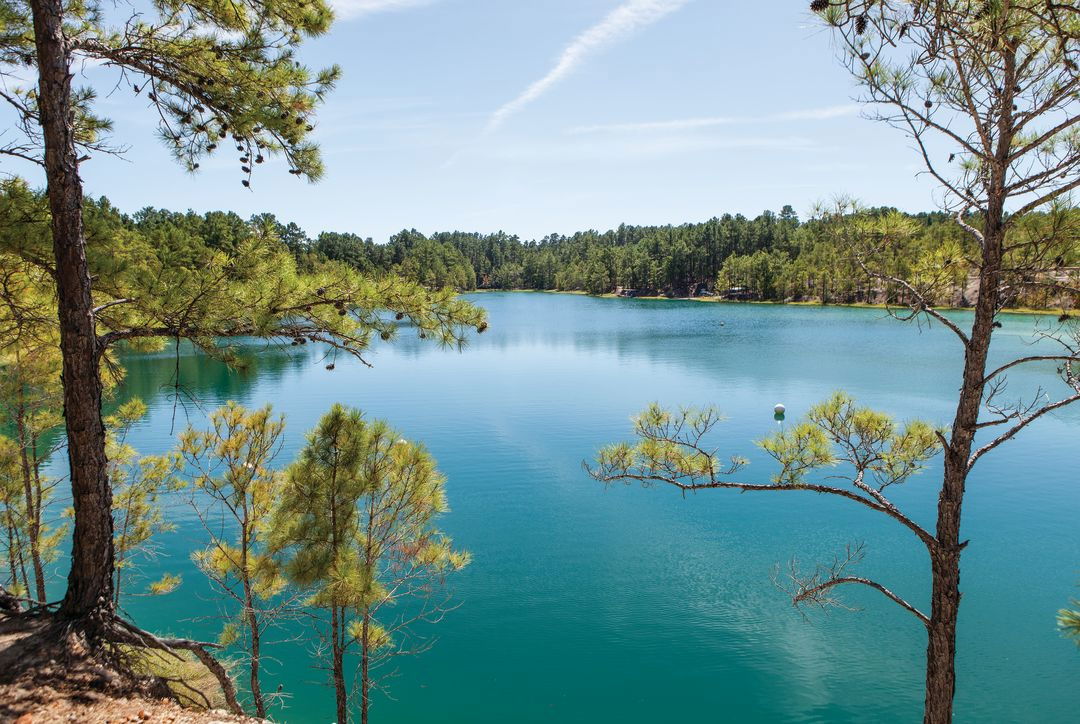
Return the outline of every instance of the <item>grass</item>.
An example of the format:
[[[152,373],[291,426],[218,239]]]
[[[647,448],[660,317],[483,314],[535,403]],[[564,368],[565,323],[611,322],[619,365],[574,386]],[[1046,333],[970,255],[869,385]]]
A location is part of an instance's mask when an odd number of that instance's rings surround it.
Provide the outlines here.
[[[178,651],[179,659],[165,652],[126,646],[123,651],[130,656],[130,664],[135,673],[160,677],[166,681],[184,707],[201,710],[226,709],[227,705],[224,695],[215,676],[190,652]],[[228,668],[227,662],[222,663]]]

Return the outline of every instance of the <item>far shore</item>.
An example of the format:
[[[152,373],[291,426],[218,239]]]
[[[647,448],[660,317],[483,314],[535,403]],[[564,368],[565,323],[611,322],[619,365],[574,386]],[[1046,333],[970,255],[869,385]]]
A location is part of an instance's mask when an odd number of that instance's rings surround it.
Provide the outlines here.
[[[902,308],[902,305],[890,305],[866,303],[823,303],[815,301],[798,301],[792,302],[761,300],[731,300],[714,297],[669,297],[660,295],[650,296],[622,297],[613,293],[607,293],[600,295],[591,295],[585,291],[575,290],[499,289],[484,288],[461,293],[477,293],[507,292],[520,293],[555,294],[577,295],[613,299],[634,299],[656,301],[682,301],[746,305],[771,305],[877,309]],[[1028,315],[1059,315],[1069,310],[1059,309],[1040,309],[1020,307],[1002,310],[1005,314]],[[939,311],[972,312],[971,307],[934,307]]]

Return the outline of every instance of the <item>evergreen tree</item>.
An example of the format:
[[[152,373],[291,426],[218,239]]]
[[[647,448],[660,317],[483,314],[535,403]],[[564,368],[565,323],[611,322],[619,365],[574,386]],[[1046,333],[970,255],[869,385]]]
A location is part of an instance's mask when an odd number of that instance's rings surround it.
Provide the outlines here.
[[[131,427],[146,414],[147,408],[141,400],[131,399],[106,418],[108,437],[109,474],[113,496],[113,544],[116,557],[113,580],[113,605],[118,606],[131,580],[140,578],[140,563],[156,557],[158,550],[156,537],[175,530],[176,525],[165,517],[162,498],[179,489],[182,483],[177,476],[179,460],[177,455],[141,456],[126,440]],[[180,584],[180,577],[166,573],[162,578],[146,587],[146,594],[159,595],[171,592]]]
[[[873,0],[816,0],[809,5],[836,34],[843,62],[864,91],[864,100],[884,109],[878,117],[904,130],[915,143],[930,174],[941,184],[948,214],[965,239],[978,280],[970,329],[934,307],[955,281],[943,258],[897,259],[914,234],[911,220],[885,209],[853,213],[852,204],[842,202],[823,219],[822,230],[862,274],[889,289],[906,308],[897,317],[939,324],[961,341],[964,366],[952,425],[946,430],[917,429],[899,433],[874,413],[851,408],[840,397],[814,410],[808,423],[765,445],[784,470],[771,484],[732,482],[725,477],[741,470],[741,462],[722,463],[700,440],[716,422],[714,413],[669,413],[652,408],[637,421],[638,446],[617,446],[601,453],[595,475],[604,481],[631,480],[666,482],[683,489],[808,490],[837,495],[887,515],[907,527],[926,548],[931,568],[929,612],[924,613],[881,585],[845,572],[862,554],[857,548],[809,576],[792,574],[795,601],[831,602],[824,594],[838,584],[869,584],[916,616],[927,632],[924,720],[927,724],[952,722],[956,675],[956,629],[960,604],[961,512],[969,475],[982,458],[1046,414],[1080,400],[1080,333],[1072,316],[1064,313],[1056,326],[1034,330],[1047,347],[989,368],[988,353],[1001,311],[1032,291],[1051,291],[1054,296],[1075,297],[1066,260],[1075,257],[1080,222],[1065,200],[1080,183],[1080,114],[1075,113],[1080,76],[1071,55],[1080,32],[1080,18],[1073,7],[1033,0],[900,2]],[[888,487],[904,481],[939,445],[945,464],[934,527],[923,527],[902,512],[887,496]],[[1019,364],[1057,363],[1064,390],[1053,400],[1040,390],[1031,402],[1004,401],[1007,373]],[[849,489],[804,481],[805,475],[839,455],[824,448],[825,440],[839,446],[845,461],[856,470]],[[840,273],[840,294],[853,296],[853,276]],[[948,161],[936,159],[936,141],[954,149]],[[997,434],[975,446],[979,430]],[[838,286],[836,278],[823,277],[815,283]]]
[[[114,567],[105,427],[101,418],[102,386],[98,365],[103,349],[98,339],[94,293],[87,258],[82,185],[78,169],[85,155],[103,150],[100,136],[110,125],[92,114],[93,92],[72,88],[73,67],[84,60],[118,70],[121,83],[143,98],[162,120],[161,135],[178,159],[194,171],[200,158],[232,140],[241,156],[244,186],[250,186],[251,170],[269,154],[283,154],[296,174],[316,179],[322,170],[316,149],[308,141],[314,107],[338,76],[336,68],[314,73],[295,62],[293,48],[301,38],[326,32],[332,15],[323,0],[246,4],[225,9],[213,3],[159,6],[120,18],[97,2],[65,4],[58,0],[5,2],[5,27],[0,52],[8,62],[17,60],[36,69],[37,87],[6,96],[15,105],[27,133],[25,140],[5,148],[5,152],[41,163],[46,173],[53,249],[48,261],[55,275],[63,366],[64,405],[75,519],[70,582],[59,613],[93,636],[101,635],[110,619]]]
[[[269,406],[250,412],[241,406],[231,402],[210,415],[210,428],[202,433],[190,427],[181,437],[180,450],[192,473],[192,504],[209,540],[209,545],[194,554],[195,563],[220,593],[227,597],[235,610],[230,613],[220,638],[224,646],[243,640],[249,663],[249,686],[258,717],[267,716],[267,696],[263,693],[260,677],[263,635],[287,611],[291,601],[275,601],[286,584],[278,565],[266,549],[272,511],[283,482],[281,474],[270,468],[281,447],[284,419],[274,417]]]
[[[286,572],[294,583],[309,593],[309,604],[330,614],[323,636],[328,642],[331,676],[335,690],[338,723],[347,722],[353,685],[345,671],[345,657],[355,646],[361,659],[357,679],[361,723],[368,724],[372,686],[378,681],[377,667],[391,657],[421,650],[412,627],[419,622],[439,620],[449,601],[440,591],[446,575],[467,565],[468,555],[452,549],[450,540],[432,526],[436,518],[447,510],[443,477],[436,471],[434,461],[422,446],[404,440],[383,421],[366,422],[360,412],[335,405],[322,419],[286,476],[286,482],[274,520],[275,546],[286,558]]]
[[[23,496],[18,445],[8,437],[0,436],[0,523],[2,527],[3,539],[0,543],[3,547],[7,584],[0,592],[5,610],[12,608],[18,612],[20,605],[19,598],[28,597],[32,584],[27,569],[26,560],[29,556],[26,502]]]
[[[0,406],[17,452],[21,484],[23,523],[20,534],[25,540],[34,583],[26,593],[42,603],[46,601],[46,566],[55,560],[66,527],[46,519],[46,513],[55,488],[61,481],[45,475],[44,465],[63,442],[58,430],[62,422],[59,371],[60,361],[50,280],[43,270],[10,254],[0,253],[4,270],[0,293],[0,324],[5,329],[4,341],[0,343]],[[18,230],[2,225],[0,234],[18,234]]]

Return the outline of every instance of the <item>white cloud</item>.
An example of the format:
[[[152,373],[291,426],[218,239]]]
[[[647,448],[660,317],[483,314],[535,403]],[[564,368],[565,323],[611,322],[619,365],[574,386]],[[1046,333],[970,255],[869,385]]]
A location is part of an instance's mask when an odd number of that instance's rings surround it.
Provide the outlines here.
[[[686,5],[691,0],[628,0],[611,12],[599,23],[580,34],[564,49],[556,63],[548,73],[531,85],[517,97],[494,112],[487,125],[485,132],[489,133],[499,128],[510,117],[541,96],[570,74],[589,56],[656,22]]]
[[[861,109],[859,105],[849,104],[821,108],[800,110],[757,116],[737,116],[703,117],[651,122],[590,125],[571,128],[567,133],[576,134],[694,130],[719,126],[743,124],[777,123],[810,120],[824,120],[856,114]]]
[[[431,4],[437,0],[330,0],[338,18],[345,20],[352,19],[375,13],[401,10]]]

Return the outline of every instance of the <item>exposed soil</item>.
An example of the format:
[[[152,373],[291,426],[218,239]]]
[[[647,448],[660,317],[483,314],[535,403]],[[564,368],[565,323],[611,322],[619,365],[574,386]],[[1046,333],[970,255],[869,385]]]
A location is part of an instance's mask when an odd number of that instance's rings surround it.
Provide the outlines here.
[[[235,716],[219,709],[203,710],[182,707],[175,701],[160,697],[160,683],[156,687],[151,679],[119,673],[81,652],[62,645],[50,631],[48,619],[5,618],[0,615],[0,723],[41,724],[47,722],[86,722],[90,723],[157,722],[208,724],[214,722],[255,724],[264,720]]]

